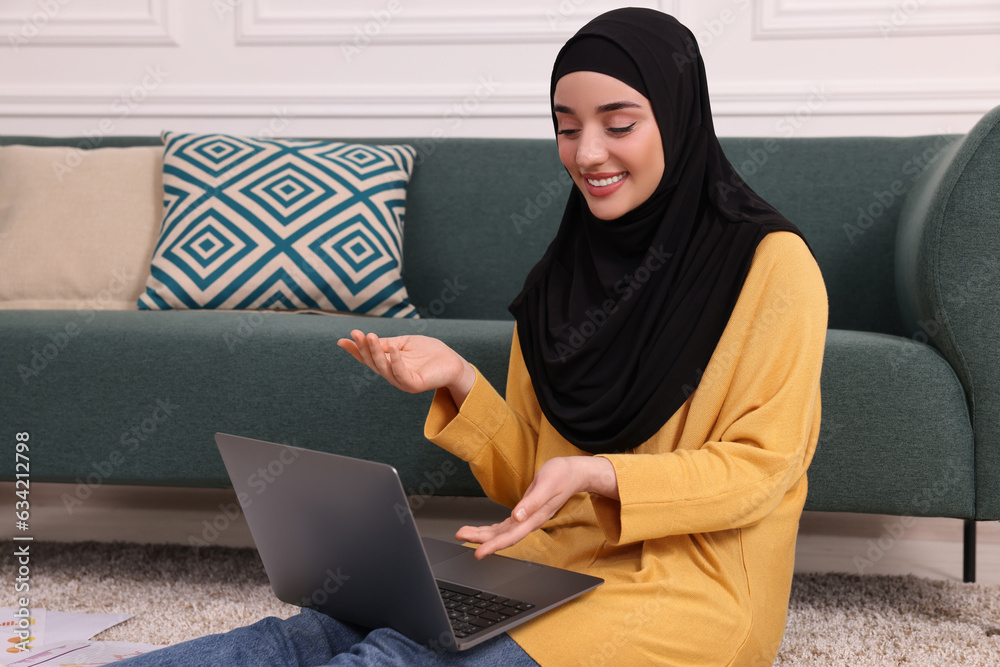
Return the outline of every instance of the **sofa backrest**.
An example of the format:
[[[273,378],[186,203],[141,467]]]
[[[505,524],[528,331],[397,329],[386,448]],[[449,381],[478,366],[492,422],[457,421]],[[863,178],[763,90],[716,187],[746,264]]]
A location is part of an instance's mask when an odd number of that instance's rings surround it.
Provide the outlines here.
[[[464,318],[508,318],[506,306],[520,289],[526,273],[547,247],[557,228],[570,185],[568,176],[558,161],[554,140],[445,139],[439,142],[418,139],[413,141],[421,155],[408,196],[406,243],[407,281],[414,299],[428,314]],[[913,184],[960,136],[945,135],[920,137],[806,138],[761,139],[728,137],[721,142],[732,163],[753,188],[801,228],[815,253],[829,290],[831,327],[905,335],[894,283],[894,259],[897,224],[904,201]],[[440,302],[447,280],[459,279],[467,289],[452,305]]]
[[[506,307],[519,290],[528,271],[545,250],[559,223],[571,182],[558,160],[554,139],[419,138],[346,140],[412,144],[419,152],[408,192],[404,234],[404,276],[411,298],[423,316],[456,319],[511,319]],[[894,284],[894,259],[897,224],[906,195],[916,181],[959,137],[944,135],[920,137],[806,138],[723,138],[722,144],[731,161],[751,186],[801,228],[815,253],[828,287],[831,327],[906,335]],[[158,137],[51,138],[0,136],[0,145],[16,143],[77,146],[86,149],[160,143]]]

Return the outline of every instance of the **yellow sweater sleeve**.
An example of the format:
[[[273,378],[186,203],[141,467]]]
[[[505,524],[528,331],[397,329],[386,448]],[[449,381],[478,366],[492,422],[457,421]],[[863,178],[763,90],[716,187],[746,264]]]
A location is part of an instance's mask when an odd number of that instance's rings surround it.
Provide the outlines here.
[[[615,467],[621,501],[593,496],[594,508],[607,539],[615,545],[671,535],[709,532],[751,525],[770,514],[808,466],[820,421],[820,378],[827,326],[827,303],[825,287],[818,267],[801,240],[775,239],[772,233],[759,246],[755,261],[726,330],[687,406],[685,430],[699,431],[698,420],[716,419],[709,430],[717,436],[700,443],[681,444],[674,450],[661,453],[630,453],[606,456]],[[713,407],[702,411],[700,403]]]
[[[523,363],[509,364],[506,401],[476,368],[476,381],[459,411],[446,388],[437,391],[425,422],[424,434],[429,440],[466,461],[488,497],[508,507],[513,507],[521,499],[535,473],[539,424],[541,420],[541,410],[535,398],[531,382]],[[513,359],[520,360],[519,341],[515,330],[511,354]]]

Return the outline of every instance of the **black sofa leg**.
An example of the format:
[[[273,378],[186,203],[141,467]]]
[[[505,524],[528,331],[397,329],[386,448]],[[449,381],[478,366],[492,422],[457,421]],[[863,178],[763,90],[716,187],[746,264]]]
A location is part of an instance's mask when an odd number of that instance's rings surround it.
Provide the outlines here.
[[[976,575],[976,521],[968,519],[964,521],[964,547],[963,570],[963,581],[966,583],[974,583]]]

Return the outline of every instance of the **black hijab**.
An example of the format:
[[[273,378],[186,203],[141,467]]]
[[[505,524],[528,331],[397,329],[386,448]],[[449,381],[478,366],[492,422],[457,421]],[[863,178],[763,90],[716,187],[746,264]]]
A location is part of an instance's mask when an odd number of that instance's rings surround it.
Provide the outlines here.
[[[631,450],[653,436],[693,393],[729,320],[760,240],[771,231],[786,230],[801,235],[800,231],[747,186],[724,155],[713,128],[704,64],[692,33],[671,16],[653,10],[629,8],[610,11],[592,20],[564,45],[556,59],[551,80],[550,103],[559,77],[574,71],[596,71],[621,80],[648,98],[662,139],[665,162],[663,178],[650,198],[617,220],[596,219],[578,188],[573,187],[557,235],[509,308],[517,322],[522,355],[544,415],[563,437],[585,452],[613,453]]]

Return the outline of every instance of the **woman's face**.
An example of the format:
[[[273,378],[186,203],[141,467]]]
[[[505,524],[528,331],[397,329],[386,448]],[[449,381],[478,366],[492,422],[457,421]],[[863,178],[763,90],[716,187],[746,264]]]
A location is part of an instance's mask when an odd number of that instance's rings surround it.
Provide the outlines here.
[[[653,193],[660,181],[664,170],[664,156],[661,138],[649,100],[628,85],[608,75],[587,71],[577,71],[565,75],[557,81],[553,99],[554,110],[557,122],[557,141],[561,160],[585,198],[592,213],[599,219],[613,220],[636,208]]]

